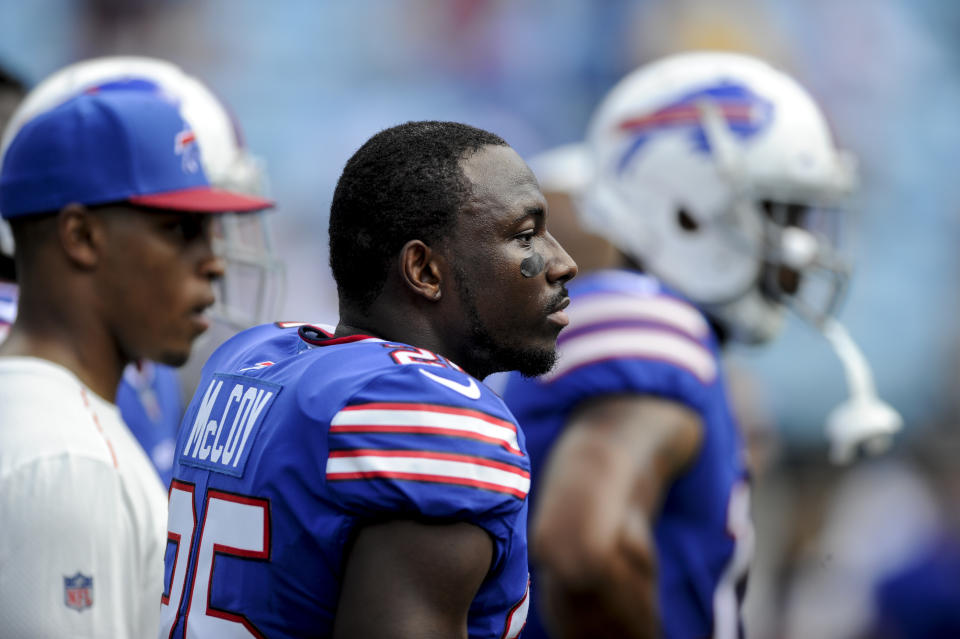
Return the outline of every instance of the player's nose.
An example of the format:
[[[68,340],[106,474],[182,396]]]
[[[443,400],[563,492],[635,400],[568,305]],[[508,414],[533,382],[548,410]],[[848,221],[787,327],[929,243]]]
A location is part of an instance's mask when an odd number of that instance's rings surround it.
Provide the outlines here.
[[[548,237],[552,248],[551,254],[546,271],[546,275],[548,282],[562,284],[574,278],[578,272],[578,268],[576,263],[573,259],[556,239],[548,233]]]
[[[199,271],[202,277],[211,281],[218,280],[224,277],[226,270],[226,261],[224,258],[211,253],[208,257],[201,262]]]
[[[215,248],[216,242],[215,238],[218,232],[216,225],[205,220],[206,224],[201,237],[198,240],[198,271],[201,277],[213,281],[223,278],[226,271],[226,260]]]

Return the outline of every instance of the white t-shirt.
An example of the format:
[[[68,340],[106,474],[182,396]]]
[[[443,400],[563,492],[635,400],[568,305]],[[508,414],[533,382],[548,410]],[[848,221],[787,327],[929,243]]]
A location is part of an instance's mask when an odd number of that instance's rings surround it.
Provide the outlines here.
[[[20,638],[75,637],[132,638],[155,637],[158,629],[166,540],[166,493],[144,452],[123,422],[116,406],[91,392],[71,371],[43,359],[0,356],[0,636]]]

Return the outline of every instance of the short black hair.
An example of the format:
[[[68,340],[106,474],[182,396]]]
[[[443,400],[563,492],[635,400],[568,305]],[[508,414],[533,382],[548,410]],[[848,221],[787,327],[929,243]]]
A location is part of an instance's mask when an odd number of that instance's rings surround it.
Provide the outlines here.
[[[461,168],[461,161],[484,146],[507,146],[506,141],[494,134],[462,123],[431,121],[415,121],[388,128],[373,136],[348,160],[334,192],[329,223],[330,263],[340,300],[362,311],[368,309],[383,289],[390,263],[407,241],[418,239],[432,245],[441,240],[452,227],[471,193],[471,185]]]

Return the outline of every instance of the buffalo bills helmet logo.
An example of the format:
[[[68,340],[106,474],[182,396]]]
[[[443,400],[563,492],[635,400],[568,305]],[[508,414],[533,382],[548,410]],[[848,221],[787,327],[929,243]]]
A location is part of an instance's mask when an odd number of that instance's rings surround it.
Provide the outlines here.
[[[741,84],[725,82],[720,84],[696,90],[655,111],[626,119],[618,125],[618,129],[630,135],[632,141],[618,163],[618,171],[622,172],[636,153],[649,141],[657,135],[670,131],[688,131],[694,149],[706,154],[711,152],[710,143],[702,125],[702,114],[698,104],[703,101],[709,101],[717,107],[733,135],[742,140],[748,139],[763,131],[773,119],[773,104]]]
[[[106,81],[86,88],[84,92],[89,94],[117,90],[124,91],[129,90],[146,91],[157,94],[163,93],[159,85],[155,82],[151,80],[143,78],[121,78],[114,80]]]
[[[79,572],[72,577],[64,577],[64,602],[67,607],[81,612],[85,609],[92,607],[93,603],[93,578],[86,576]]]

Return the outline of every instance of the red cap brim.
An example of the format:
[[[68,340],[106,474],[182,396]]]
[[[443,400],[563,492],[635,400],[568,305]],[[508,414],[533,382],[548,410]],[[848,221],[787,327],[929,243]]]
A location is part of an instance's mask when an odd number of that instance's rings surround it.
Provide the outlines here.
[[[202,213],[253,212],[275,207],[274,202],[266,199],[244,195],[235,192],[209,187],[198,187],[176,191],[146,195],[131,196],[127,200],[134,204],[145,207]]]

